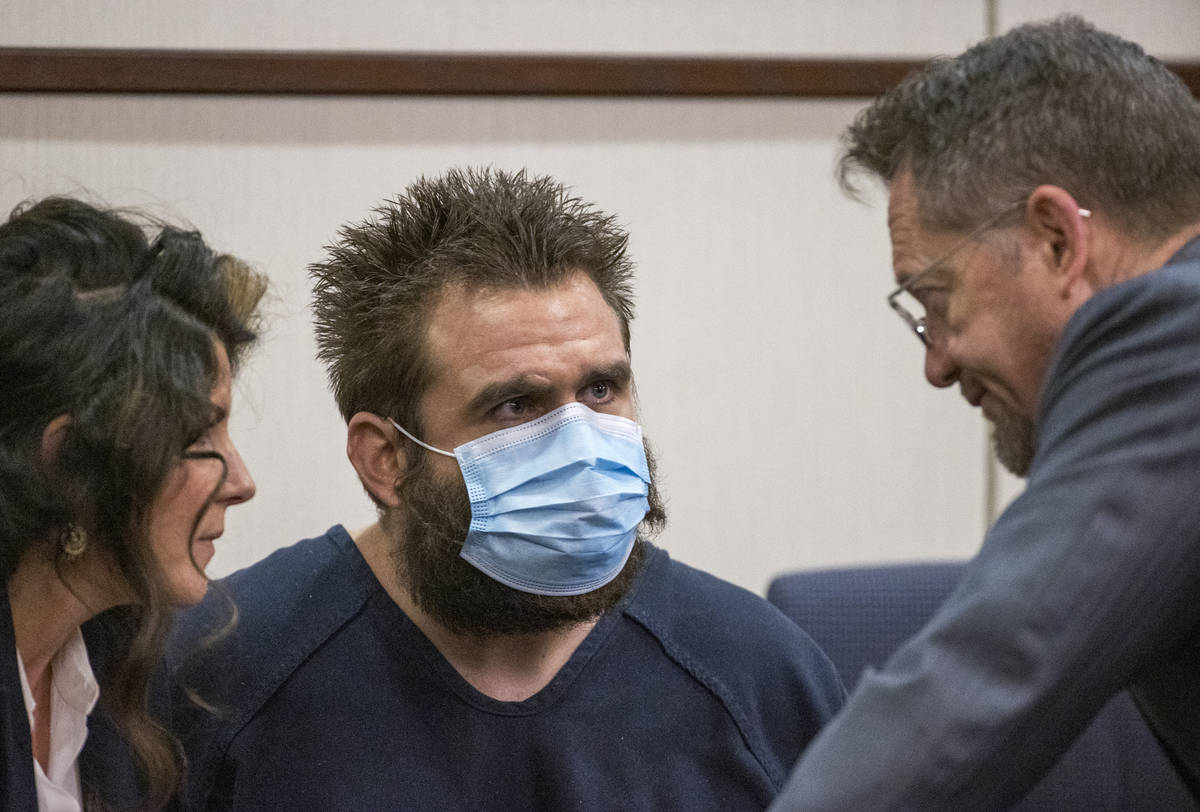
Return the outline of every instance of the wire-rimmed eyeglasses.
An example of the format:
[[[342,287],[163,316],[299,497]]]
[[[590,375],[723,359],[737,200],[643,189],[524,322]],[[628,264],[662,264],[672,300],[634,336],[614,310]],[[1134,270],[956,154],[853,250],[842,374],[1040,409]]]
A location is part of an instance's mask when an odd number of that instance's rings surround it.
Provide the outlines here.
[[[1022,201],[1002,209],[970,232],[943,255],[916,273],[910,276],[886,297],[888,305],[907,324],[923,345],[929,346],[931,342],[927,315],[919,298],[911,293],[910,289],[916,282],[947,261],[959,251],[987,231],[997,227],[1001,220],[1026,204]],[[1090,210],[1079,208],[1079,214],[1083,217],[1090,217]],[[908,304],[900,299],[907,294]]]

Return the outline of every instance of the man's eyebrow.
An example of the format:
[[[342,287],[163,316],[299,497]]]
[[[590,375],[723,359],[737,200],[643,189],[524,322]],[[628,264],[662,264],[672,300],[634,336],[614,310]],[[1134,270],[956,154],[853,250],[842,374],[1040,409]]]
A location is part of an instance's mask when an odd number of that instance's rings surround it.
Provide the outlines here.
[[[490,408],[495,405],[504,401],[521,397],[545,397],[553,394],[554,389],[552,385],[531,379],[527,376],[520,376],[485,385],[466,405],[466,413],[473,414]],[[608,364],[590,369],[577,381],[577,389],[594,382],[607,380],[612,381],[621,387],[627,387],[632,379],[632,371],[629,361],[622,359]]]
[[[622,387],[627,386],[632,378],[632,369],[628,360],[622,359],[601,367],[591,369],[582,377],[579,383],[580,388],[596,381],[610,380]]]
[[[468,403],[466,408],[468,413],[472,413],[489,408],[498,403],[519,397],[534,397],[548,395],[553,392],[553,387],[548,384],[534,381],[525,375],[488,384],[475,395]]]
[[[915,272],[900,273],[895,276],[899,286],[911,291],[911,283],[919,277],[925,281],[933,281],[936,285],[944,282],[947,270],[946,261],[947,257],[944,257],[924,266]]]

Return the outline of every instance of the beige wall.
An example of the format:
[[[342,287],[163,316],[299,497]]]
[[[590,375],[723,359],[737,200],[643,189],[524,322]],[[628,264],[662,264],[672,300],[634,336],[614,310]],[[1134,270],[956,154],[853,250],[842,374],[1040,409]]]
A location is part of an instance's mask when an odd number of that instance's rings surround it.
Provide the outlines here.
[[[486,163],[553,174],[624,221],[640,271],[634,356],[644,427],[657,448],[672,522],[662,541],[677,557],[758,591],[780,570],[842,562],[970,555],[985,525],[985,440],[981,421],[954,396],[923,384],[919,347],[884,306],[891,265],[882,206],[846,201],[831,178],[837,137],[861,101],[136,97],[0,95],[0,210],[30,196],[86,190],[113,204],[138,205],[194,223],[219,247],[241,254],[271,276],[270,331],[237,385],[234,429],[261,487],[254,503],[232,512],[212,572],[225,573],[333,523],[363,524],[373,515],[344,457],[344,432],[313,356],[305,268],[345,220],[356,219],[417,176],[455,165]],[[9,0],[0,10],[0,45],[220,47],[818,55],[921,55],[955,52],[985,34],[985,2],[719,2],[706,0],[484,3],[455,0],[412,2],[60,2]],[[1166,55],[1197,56],[1200,4],[1183,0],[1148,3],[1096,2],[1070,6]],[[1068,5],[1001,1],[996,15],[1003,27]]]

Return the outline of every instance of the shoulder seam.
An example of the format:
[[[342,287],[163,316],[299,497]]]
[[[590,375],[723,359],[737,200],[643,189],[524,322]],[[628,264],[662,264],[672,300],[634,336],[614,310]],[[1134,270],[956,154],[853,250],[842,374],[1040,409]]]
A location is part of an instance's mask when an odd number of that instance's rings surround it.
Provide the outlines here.
[[[776,791],[782,788],[784,777],[769,766],[770,760],[764,757],[766,745],[755,732],[744,710],[734,697],[733,693],[719,677],[709,671],[687,653],[667,632],[635,606],[628,606],[625,613],[659,641],[665,652],[674,662],[708,690],[721,704],[732,719],[748,749]]]

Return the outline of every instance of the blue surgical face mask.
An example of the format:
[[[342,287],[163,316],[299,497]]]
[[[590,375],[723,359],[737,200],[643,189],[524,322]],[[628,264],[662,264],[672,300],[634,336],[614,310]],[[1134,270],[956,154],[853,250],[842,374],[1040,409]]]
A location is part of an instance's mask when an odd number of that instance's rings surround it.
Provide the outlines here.
[[[515,589],[541,595],[577,595],[597,589],[613,580],[621,571],[634,545],[637,527],[649,509],[647,496],[650,479],[640,426],[626,418],[595,412],[580,403],[570,403],[530,422],[489,434],[447,452],[421,442],[392,420],[393,427],[425,449],[458,459],[471,504],[471,525],[460,556],[492,578]]]

